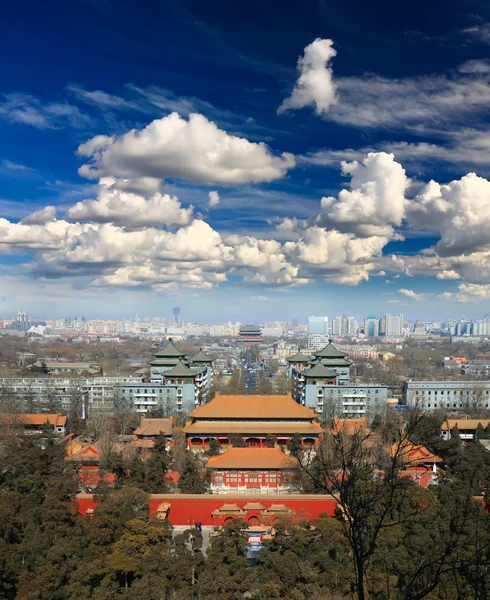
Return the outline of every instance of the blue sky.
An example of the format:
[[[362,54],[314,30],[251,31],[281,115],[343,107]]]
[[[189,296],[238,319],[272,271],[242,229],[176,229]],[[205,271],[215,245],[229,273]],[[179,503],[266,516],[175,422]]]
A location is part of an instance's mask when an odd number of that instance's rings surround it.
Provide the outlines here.
[[[408,5],[385,2],[249,2],[245,5],[216,2],[20,2],[3,7],[1,23],[0,116],[0,314],[7,315],[23,308],[38,318],[82,313],[90,317],[169,316],[173,305],[181,305],[185,317],[216,323],[224,319],[261,320],[348,312],[360,318],[369,313],[402,312],[410,318],[477,317],[487,312],[490,287],[490,7],[485,2],[413,2]]]

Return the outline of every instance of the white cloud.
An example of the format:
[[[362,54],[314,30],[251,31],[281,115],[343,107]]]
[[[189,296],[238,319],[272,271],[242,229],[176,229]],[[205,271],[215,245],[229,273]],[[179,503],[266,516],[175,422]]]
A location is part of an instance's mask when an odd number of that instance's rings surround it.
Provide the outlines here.
[[[255,296],[251,296],[251,300],[261,302],[270,300],[271,299],[267,296],[263,295],[253,295]]]
[[[466,34],[471,38],[482,43],[490,45],[490,22],[482,22],[473,26],[463,29],[462,32]]]
[[[416,227],[435,227],[440,231],[441,237],[435,248],[436,252],[442,256],[457,256],[462,254],[476,251],[490,243],[490,182],[470,172],[459,180],[455,180],[446,185],[442,185],[434,181],[429,182],[411,205],[409,211],[409,221]]]
[[[208,207],[211,208],[218,206],[220,203],[220,196],[218,192],[216,191],[210,191],[208,195],[209,202],[208,203]]]
[[[410,181],[401,165],[395,161],[393,154],[379,153],[370,153],[360,162],[342,163],[342,174],[351,176],[350,189],[341,191],[337,198],[331,197],[324,197],[321,201],[321,212],[316,222],[323,224],[331,224],[345,231],[350,231],[362,236],[393,236],[393,226],[400,226],[405,215],[406,200],[405,193]]]
[[[460,279],[460,276],[456,271],[452,270],[444,270],[438,273],[437,272],[436,278],[442,280],[453,280]]]
[[[313,42],[305,47],[303,56],[298,59],[297,68],[300,74],[290,97],[285,99],[278,109],[278,113],[283,113],[289,110],[302,108],[308,106],[314,106],[316,115],[324,115],[336,101],[336,88],[333,78],[333,73],[330,64],[331,59],[336,56],[337,52],[333,47],[333,41],[329,39],[322,39],[318,38]]]
[[[445,292],[439,296],[445,299],[461,302],[478,302],[490,300],[490,285],[473,284],[463,283],[458,286],[458,292]]]
[[[91,158],[91,163],[83,165],[79,170],[81,175],[93,179],[108,176],[128,178],[143,177],[178,179],[208,184],[232,185],[248,183],[269,182],[284,177],[287,171],[296,164],[292,154],[284,153],[279,157],[272,155],[265,143],[252,143],[246,139],[228,134],[200,114],[191,114],[188,120],[181,118],[176,112],[165,117],[153,121],[142,130],[133,130],[121,136],[96,136],[79,147],[78,154]]]
[[[31,95],[20,93],[3,94],[3,101],[0,101],[0,117],[9,122],[30,125],[39,129],[51,129],[61,127],[67,124],[75,128],[83,128],[91,124],[92,120],[75,106],[68,103],[44,102]]]
[[[44,225],[47,223],[56,219],[56,208],[53,206],[47,206],[43,208],[30,214],[23,218],[21,223],[24,225]]]
[[[145,110],[135,102],[129,101],[119,96],[109,94],[101,90],[97,90],[89,91],[78,85],[70,85],[67,89],[78,99],[88,104],[93,105],[103,110],[111,109],[112,110],[133,110],[145,112]]]
[[[164,225],[170,227],[187,225],[193,220],[193,207],[183,208],[176,197],[158,193],[154,194],[148,199],[139,194],[117,189],[115,178],[107,177],[99,181],[97,200],[88,199],[77,203],[67,211],[67,217],[72,220],[83,221],[89,221],[97,223],[112,223],[125,226],[135,227]]]
[[[465,62],[458,67],[458,70],[463,73],[490,73],[490,61],[483,59],[475,59],[473,60],[469,60]]]
[[[403,295],[407,297],[416,301],[422,301],[426,299],[427,298],[427,294],[419,293],[417,293],[410,289],[401,289],[397,291]]]

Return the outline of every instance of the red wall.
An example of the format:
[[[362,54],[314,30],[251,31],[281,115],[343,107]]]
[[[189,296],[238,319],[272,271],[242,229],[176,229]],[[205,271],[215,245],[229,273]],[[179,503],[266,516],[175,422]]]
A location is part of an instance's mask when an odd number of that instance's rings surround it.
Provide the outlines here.
[[[318,517],[322,512],[331,516],[335,516],[336,502],[331,496],[324,495],[272,494],[263,495],[259,494],[236,495],[231,494],[213,495],[162,494],[162,495],[150,495],[150,514],[154,514],[161,503],[170,503],[169,519],[173,526],[190,526],[197,522],[207,525],[221,525],[228,515],[213,518],[212,512],[219,509],[225,504],[235,504],[242,508],[248,503],[258,502],[267,509],[274,504],[284,505],[290,510],[294,511],[296,518],[310,520]],[[82,515],[86,515],[87,509],[97,506],[90,494],[78,494],[77,501],[79,511]],[[244,517],[239,516],[246,521],[252,516],[257,516],[261,519],[261,511],[248,511]]]

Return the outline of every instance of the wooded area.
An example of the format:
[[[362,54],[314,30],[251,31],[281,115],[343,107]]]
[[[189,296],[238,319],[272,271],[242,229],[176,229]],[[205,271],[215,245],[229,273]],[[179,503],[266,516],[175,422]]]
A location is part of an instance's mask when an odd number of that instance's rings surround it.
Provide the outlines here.
[[[168,522],[148,517],[148,492],[166,492],[166,477],[171,467],[180,471],[179,490],[192,493],[205,493],[207,483],[192,452],[166,452],[161,439],[150,459],[119,465],[117,456],[107,452],[105,468],[118,474],[115,490],[101,483],[95,492],[101,503],[91,518],[78,516],[73,501],[76,489],[75,475],[64,459],[63,445],[48,439],[43,450],[34,436],[9,436],[3,440],[0,462],[0,598],[54,600],[95,599],[233,600],[241,598],[290,600],[351,599],[487,599],[490,592],[490,532],[484,497],[490,478],[490,454],[478,443],[463,445],[456,434],[448,441],[441,440],[438,417],[419,417],[401,427],[398,421],[380,423],[376,434],[395,448],[390,455],[370,446],[362,430],[348,436],[342,432],[328,433],[316,454],[303,453],[292,443],[290,450],[301,458],[300,481],[304,491],[334,494],[338,503],[338,519],[324,517],[308,523],[300,514],[292,521],[275,522],[276,535],[265,546],[253,566],[246,557],[245,523],[234,521],[214,537],[205,557],[201,551],[201,533],[193,529],[176,535]],[[408,435],[413,443],[422,443],[444,459],[445,469],[437,484],[424,489],[398,473],[399,458]]]

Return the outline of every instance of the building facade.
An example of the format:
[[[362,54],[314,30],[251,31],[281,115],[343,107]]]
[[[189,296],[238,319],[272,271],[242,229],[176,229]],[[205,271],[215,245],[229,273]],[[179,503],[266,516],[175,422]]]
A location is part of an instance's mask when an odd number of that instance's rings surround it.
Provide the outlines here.
[[[288,493],[293,491],[293,484],[294,470],[297,466],[297,461],[283,452],[278,448],[231,448],[221,454],[209,458],[206,467],[210,475],[212,493]]]
[[[246,446],[264,448],[267,436],[273,436],[279,446],[285,446],[293,437],[297,437],[301,444],[312,446],[317,444],[322,430],[313,411],[297,403],[289,396],[255,396],[251,395],[239,396],[223,396],[217,393],[214,399],[192,411],[189,420],[184,429],[189,449],[206,450],[211,440],[216,440],[223,446],[232,445],[234,439],[240,438]]]
[[[325,346],[329,342],[328,327],[328,317],[324,316],[322,317],[310,316],[308,322],[308,349],[319,349]]]
[[[478,409],[490,408],[490,382],[486,381],[405,381],[403,387],[403,400],[408,406],[430,411],[439,409],[462,410],[475,408]]]
[[[348,418],[371,416],[377,413],[381,413],[386,409],[388,397],[388,387],[380,385],[350,385],[350,374],[351,362],[347,357],[347,353],[329,343],[323,349],[314,352],[311,359],[300,352],[287,359],[289,364],[288,374],[292,382],[292,395],[297,402],[312,409],[326,418],[337,416]]]

